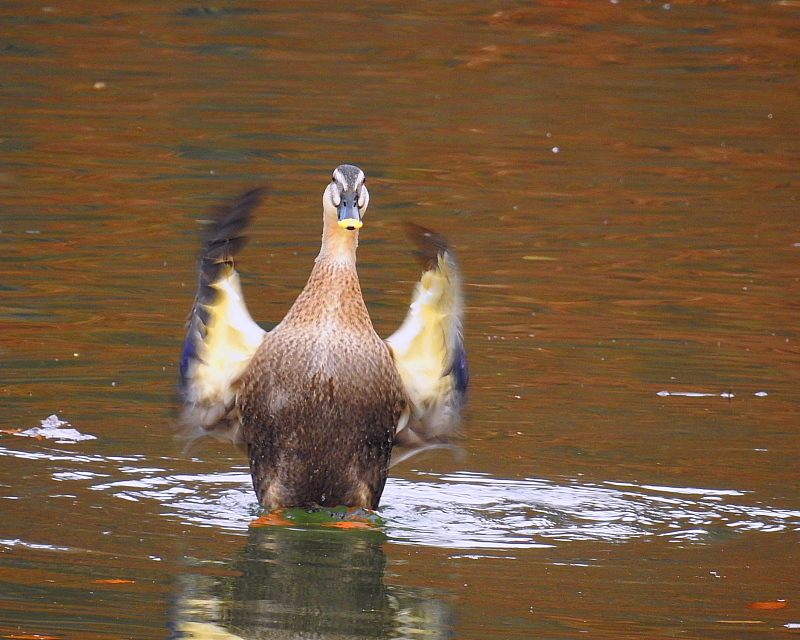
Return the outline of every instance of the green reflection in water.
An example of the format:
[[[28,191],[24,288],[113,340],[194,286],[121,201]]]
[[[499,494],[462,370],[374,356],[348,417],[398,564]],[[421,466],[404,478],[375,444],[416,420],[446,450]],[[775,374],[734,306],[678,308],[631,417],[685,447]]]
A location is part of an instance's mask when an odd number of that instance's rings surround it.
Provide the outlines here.
[[[451,638],[449,607],[428,590],[405,588],[384,584],[386,557],[382,548],[386,536],[380,531],[350,531],[277,527],[250,527],[247,546],[231,561],[194,561],[191,570],[180,577],[173,619],[174,638],[340,638]]]

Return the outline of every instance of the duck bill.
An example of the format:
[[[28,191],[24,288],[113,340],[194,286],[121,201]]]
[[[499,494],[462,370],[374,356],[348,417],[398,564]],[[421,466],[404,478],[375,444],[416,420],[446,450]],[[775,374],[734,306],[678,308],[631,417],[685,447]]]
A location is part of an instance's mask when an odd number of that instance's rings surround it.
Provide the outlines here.
[[[338,225],[349,230],[353,230],[361,228],[363,224],[358,206],[354,201],[346,201],[344,198],[338,209]]]

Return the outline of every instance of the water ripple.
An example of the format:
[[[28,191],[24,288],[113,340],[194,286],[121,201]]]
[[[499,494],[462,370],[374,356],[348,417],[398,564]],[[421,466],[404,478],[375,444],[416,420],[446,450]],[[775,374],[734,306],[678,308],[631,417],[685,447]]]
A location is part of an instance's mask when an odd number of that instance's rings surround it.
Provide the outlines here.
[[[747,493],[742,491],[644,485],[610,482],[599,485],[570,480],[560,483],[538,479],[508,480],[481,474],[461,473],[412,481],[390,477],[384,493],[382,515],[387,519],[387,532],[393,542],[453,549],[505,549],[547,547],[570,541],[591,540],[618,542],[649,537],[665,538],[675,542],[702,543],[747,531],[771,531],[800,530],[800,511],[778,509],[746,503]],[[162,504],[167,515],[198,526],[243,532],[258,510],[246,471],[215,474],[154,476],[95,485],[94,490],[112,491],[120,498],[131,500],[153,500]]]
[[[396,543],[465,550],[538,548],[574,541],[622,542],[651,537],[678,543],[701,544],[751,531],[764,532],[800,531],[800,510],[774,508],[742,490],[660,486],[619,482],[589,483],[579,479],[505,479],[478,473],[461,472],[447,475],[421,474],[414,480],[389,478],[382,502],[387,534]],[[259,510],[252,491],[249,474],[244,466],[231,472],[190,474],[171,472],[169,458],[162,459],[158,468],[145,458],[85,455],[58,450],[23,451],[0,447],[0,455],[30,460],[49,460],[60,464],[48,474],[54,484],[100,492],[123,500],[152,502],[155,511],[190,525],[237,533],[244,532]]]

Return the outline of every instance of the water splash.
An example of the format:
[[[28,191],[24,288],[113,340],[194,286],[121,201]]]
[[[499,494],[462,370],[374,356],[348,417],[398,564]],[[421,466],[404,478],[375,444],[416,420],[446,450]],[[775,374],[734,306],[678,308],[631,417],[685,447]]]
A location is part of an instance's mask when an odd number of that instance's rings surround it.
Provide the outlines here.
[[[96,440],[96,436],[82,433],[72,427],[69,422],[64,421],[58,418],[57,414],[53,414],[45,419],[40,421],[41,426],[18,432],[12,432],[13,435],[43,439],[54,439],[58,443],[71,443],[86,440]]]

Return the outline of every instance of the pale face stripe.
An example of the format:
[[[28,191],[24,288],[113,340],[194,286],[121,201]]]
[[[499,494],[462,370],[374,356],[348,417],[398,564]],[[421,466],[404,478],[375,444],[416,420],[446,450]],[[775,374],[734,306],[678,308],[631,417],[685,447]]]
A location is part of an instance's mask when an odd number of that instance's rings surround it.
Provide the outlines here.
[[[357,193],[358,205],[362,213],[366,208],[369,201],[369,193],[364,185],[365,179],[365,175],[362,170],[353,165],[343,164],[335,169],[332,176],[333,183],[339,188],[332,194],[338,202],[334,201],[334,205],[337,206],[345,193]]]

